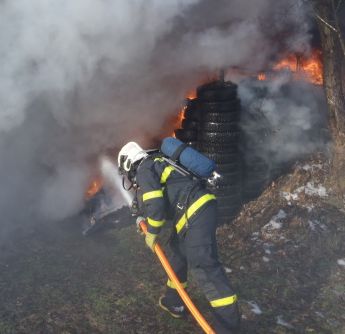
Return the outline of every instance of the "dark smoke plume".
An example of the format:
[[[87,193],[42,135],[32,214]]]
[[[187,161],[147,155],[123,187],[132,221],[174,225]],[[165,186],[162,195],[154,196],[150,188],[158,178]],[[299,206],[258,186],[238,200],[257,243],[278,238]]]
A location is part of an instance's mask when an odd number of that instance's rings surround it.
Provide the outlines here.
[[[100,152],[123,145],[128,140],[138,140],[144,145],[159,133],[168,116],[174,114],[180,105],[185,93],[199,84],[207,75],[225,66],[246,66],[255,71],[269,64],[281,53],[297,51],[303,53],[308,52],[309,35],[305,9],[298,0],[217,0],[138,0],[134,1],[84,0],[65,1],[39,0],[1,0],[0,5],[0,191],[1,235],[4,235],[4,227],[41,220],[58,220],[77,212],[83,205],[83,195],[91,173],[90,164]]]

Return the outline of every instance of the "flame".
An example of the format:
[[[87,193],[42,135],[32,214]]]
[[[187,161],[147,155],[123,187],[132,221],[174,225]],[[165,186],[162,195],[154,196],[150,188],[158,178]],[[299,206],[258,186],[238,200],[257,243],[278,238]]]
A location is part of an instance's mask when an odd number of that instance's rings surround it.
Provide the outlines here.
[[[262,72],[260,74],[259,72],[257,79],[260,81],[266,80],[267,78],[266,74]]]
[[[303,56],[290,55],[277,63],[272,69],[277,70],[287,69],[294,73],[298,80],[302,77],[306,78],[310,82],[314,84],[321,85],[323,84],[323,67],[321,59],[321,51],[316,49],[312,51],[309,57]]]
[[[273,68],[273,70],[289,70],[293,72],[296,72],[297,70],[297,57],[293,54],[294,55],[290,55],[283,59],[278,62]]]
[[[184,120],[185,116],[186,105],[182,107],[182,109],[177,113],[179,114],[175,117],[174,118],[173,122],[174,126],[174,129],[178,129],[182,127],[182,121]],[[188,91],[185,96],[186,100],[191,100],[197,97],[196,89],[194,89],[189,91]],[[174,131],[171,135],[173,137],[175,137]]]
[[[185,97],[187,98],[185,99],[193,99],[197,97],[196,89],[194,89],[188,92],[187,93]]]
[[[185,105],[178,113],[178,114],[174,119],[174,129],[178,129],[181,128],[183,119],[186,117],[184,115],[186,107]],[[170,135],[173,137],[175,137],[175,133],[174,132]]]
[[[89,186],[85,194],[86,199],[90,199],[92,197],[98,192],[99,192],[102,187],[103,183],[103,181],[99,177],[95,179],[94,179]]]

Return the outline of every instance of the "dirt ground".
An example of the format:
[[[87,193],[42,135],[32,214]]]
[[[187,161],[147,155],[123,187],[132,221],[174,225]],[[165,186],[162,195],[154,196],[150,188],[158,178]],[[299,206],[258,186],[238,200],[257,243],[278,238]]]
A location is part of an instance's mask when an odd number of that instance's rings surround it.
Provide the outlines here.
[[[19,232],[0,247],[0,334],[101,333],[197,333],[202,332],[190,316],[185,320],[174,320],[158,308],[157,301],[164,290],[166,278],[158,260],[144,245],[143,237],[136,232],[133,219],[123,216],[121,225],[101,231],[87,238],[81,235],[81,218],[75,218],[59,223],[33,226],[23,232]],[[257,200],[247,203],[232,224],[218,228],[218,236],[220,255],[228,276],[239,296],[243,321],[243,333],[276,334],[290,333],[345,334],[345,215],[343,199],[332,194],[332,185],[327,183],[327,162],[313,160],[295,166],[291,173],[274,182]],[[207,318],[211,319],[207,303],[192,281],[189,290],[193,299]]]

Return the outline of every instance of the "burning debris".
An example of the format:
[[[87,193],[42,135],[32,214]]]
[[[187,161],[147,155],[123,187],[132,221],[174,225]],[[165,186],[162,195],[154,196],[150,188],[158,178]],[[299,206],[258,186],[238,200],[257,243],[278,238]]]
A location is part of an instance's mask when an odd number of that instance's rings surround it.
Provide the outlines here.
[[[322,55],[320,50],[315,49],[310,52],[310,55],[298,54],[293,53],[284,58],[279,61],[273,66],[272,70],[260,72],[257,76],[258,80],[262,81],[276,77],[279,75],[279,72],[286,71],[291,72],[294,80],[304,80],[316,85],[323,85],[323,72]]]

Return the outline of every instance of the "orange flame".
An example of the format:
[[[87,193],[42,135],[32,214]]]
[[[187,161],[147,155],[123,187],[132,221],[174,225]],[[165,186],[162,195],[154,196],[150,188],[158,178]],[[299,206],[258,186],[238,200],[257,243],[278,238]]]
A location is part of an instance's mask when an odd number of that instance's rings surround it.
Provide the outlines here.
[[[194,89],[190,91],[186,94],[186,98],[189,99],[193,99],[197,97],[197,94],[195,89]]]
[[[323,67],[321,59],[321,51],[317,50],[313,50],[309,57],[302,56],[290,55],[277,63],[272,69],[277,70],[287,69],[294,73],[298,80],[302,77],[306,78],[310,82],[314,84],[321,85],[323,84]]]
[[[92,197],[98,192],[99,192],[103,184],[103,181],[99,177],[95,179],[94,179],[89,186],[85,194],[86,199],[90,199]]]
[[[259,72],[257,79],[260,81],[266,80],[267,78],[265,73],[261,72],[260,74]]]
[[[184,120],[185,116],[186,105],[185,107],[184,105],[180,111],[179,111],[177,116],[175,117],[173,122],[174,124],[174,129],[178,129],[182,127],[182,121]],[[195,89],[191,90],[190,90],[185,96],[186,99],[190,100],[196,98],[197,94]],[[174,137],[175,137],[174,131],[171,136]]]
[[[174,129],[178,129],[181,128],[183,119],[186,117],[184,115],[186,107],[183,107],[179,112],[175,119],[174,120]],[[174,137],[175,137],[175,133],[173,132],[171,136]]]

